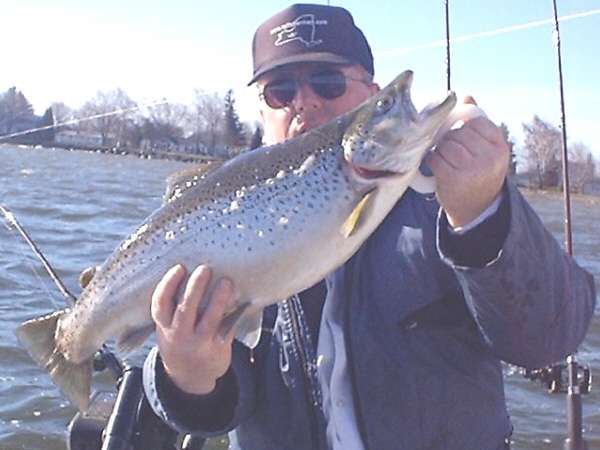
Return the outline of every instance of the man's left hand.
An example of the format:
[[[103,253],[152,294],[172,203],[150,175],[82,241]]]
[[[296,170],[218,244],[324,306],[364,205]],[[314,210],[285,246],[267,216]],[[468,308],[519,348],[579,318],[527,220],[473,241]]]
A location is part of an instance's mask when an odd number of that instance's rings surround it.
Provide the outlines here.
[[[439,141],[436,149],[428,156],[427,161],[436,179],[437,189],[436,194],[439,202],[446,214],[450,225],[455,228],[464,226],[477,218],[495,199],[500,193],[508,170],[509,154],[509,147],[499,128],[487,118],[479,117],[466,122],[460,129],[448,131]]]

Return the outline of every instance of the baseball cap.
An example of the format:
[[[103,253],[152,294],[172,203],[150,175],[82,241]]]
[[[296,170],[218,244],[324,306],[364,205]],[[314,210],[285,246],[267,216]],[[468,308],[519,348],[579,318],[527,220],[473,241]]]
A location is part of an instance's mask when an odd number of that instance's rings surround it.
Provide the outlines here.
[[[361,64],[370,74],[374,74],[373,56],[369,45],[362,31],[355,25],[351,14],[344,8],[326,5],[304,4],[294,4],[274,15],[259,26],[255,33],[252,46],[253,60],[253,76],[248,85],[252,84],[264,73],[285,65],[302,62],[322,62],[338,64]]]

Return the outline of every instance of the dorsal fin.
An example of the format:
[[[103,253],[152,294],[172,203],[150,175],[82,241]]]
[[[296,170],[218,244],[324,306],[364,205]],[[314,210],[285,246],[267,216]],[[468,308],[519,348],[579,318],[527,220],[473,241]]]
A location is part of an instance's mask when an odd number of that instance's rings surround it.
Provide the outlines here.
[[[176,198],[180,196],[186,190],[196,185],[198,181],[211,172],[217,169],[223,165],[225,161],[221,160],[214,160],[216,161],[211,161],[175,172],[168,176],[166,180],[166,189],[163,198],[163,204],[169,203]]]

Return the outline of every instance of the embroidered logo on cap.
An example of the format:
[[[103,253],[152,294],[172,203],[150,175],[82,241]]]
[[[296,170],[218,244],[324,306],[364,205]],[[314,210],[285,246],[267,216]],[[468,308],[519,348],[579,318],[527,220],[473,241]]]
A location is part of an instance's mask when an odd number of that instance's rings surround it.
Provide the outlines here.
[[[270,30],[270,35],[277,34],[277,38],[274,44],[276,46],[281,46],[287,43],[297,40],[301,42],[307,47],[312,47],[323,43],[322,39],[316,39],[317,25],[327,25],[328,21],[324,19],[316,19],[314,14],[305,14],[298,17],[292,21],[278,26]]]

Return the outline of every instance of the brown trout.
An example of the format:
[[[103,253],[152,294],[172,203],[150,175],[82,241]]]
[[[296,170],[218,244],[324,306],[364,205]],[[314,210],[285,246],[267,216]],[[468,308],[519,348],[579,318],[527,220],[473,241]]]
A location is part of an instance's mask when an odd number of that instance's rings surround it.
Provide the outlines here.
[[[235,306],[223,319],[223,329],[236,325],[236,338],[252,348],[258,343],[263,308],[313,285],[348,260],[381,222],[410,185],[422,192],[424,183],[418,169],[424,155],[435,143],[436,136],[457,102],[453,92],[440,103],[417,112],[410,98],[412,72],[406,71],[375,95],[351,111],[320,127],[277,145],[264,147],[241,155],[170,190],[168,201],[145,220],[136,231],[124,240],[98,269],[79,297],[73,308],[28,321],[18,327],[17,335],[34,359],[49,372],[53,380],[81,411],[87,407],[90,392],[91,362],[94,354],[107,339],[116,338],[120,349],[129,350],[141,344],[154,329],[150,313],[151,296],[155,286],[168,269],[179,262],[191,270],[201,263],[212,267],[214,281],[224,275],[233,279]]]

